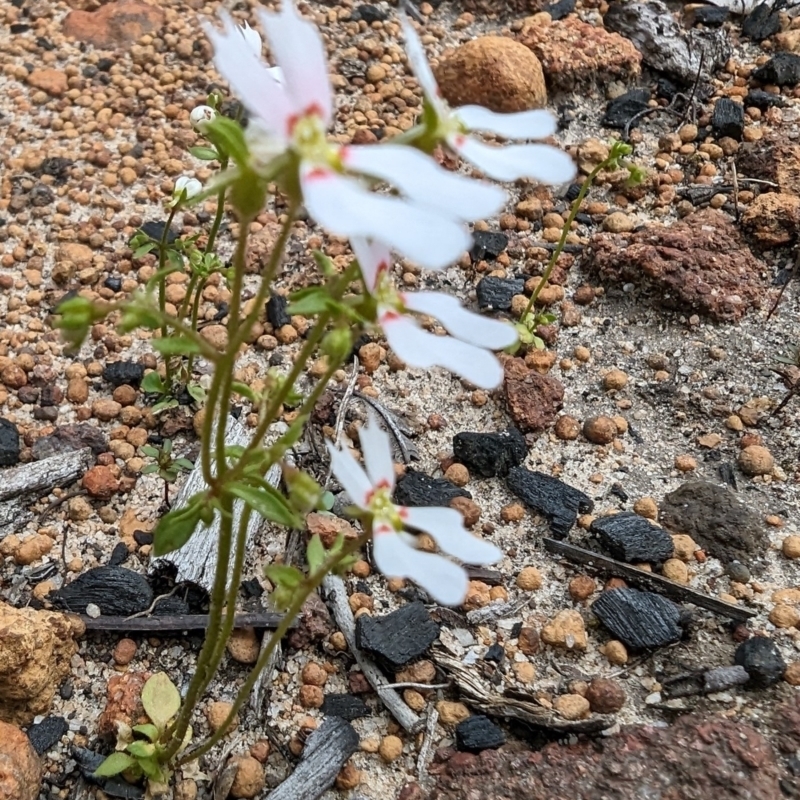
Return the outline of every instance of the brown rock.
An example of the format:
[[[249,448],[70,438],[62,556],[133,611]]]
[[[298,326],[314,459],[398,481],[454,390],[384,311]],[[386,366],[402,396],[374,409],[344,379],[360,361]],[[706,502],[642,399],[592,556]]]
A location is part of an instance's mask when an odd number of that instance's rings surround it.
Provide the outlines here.
[[[127,672],[117,675],[113,675],[108,682],[106,692],[106,704],[97,724],[99,734],[111,740],[115,740],[118,730],[118,723],[131,726],[144,722],[146,716],[141,701],[141,694],[143,686],[150,676],[150,672]]]
[[[137,0],[116,0],[100,7],[97,11],[89,12],[81,10],[74,10],[69,13],[63,23],[63,31],[66,36],[100,48],[112,49],[132,45],[145,34],[157,32],[164,25],[165,13],[160,7]]]
[[[108,466],[94,466],[85,473],[82,480],[82,485],[91,497],[102,499],[108,499],[118,492],[120,485],[117,477],[115,468]]]
[[[534,655],[540,650],[540,638],[538,633],[535,628],[528,626],[523,626],[520,630],[518,638],[518,645],[521,652],[526,655]]]
[[[5,800],[36,800],[39,796],[42,777],[42,765],[27,736],[16,726],[0,721],[0,799]]]
[[[228,716],[232,708],[232,703],[224,701],[215,701],[210,703],[206,709],[206,716],[209,726],[213,732],[219,731]],[[226,732],[229,733],[235,729],[238,725],[238,717],[234,717]]]
[[[29,565],[34,563],[50,552],[53,546],[54,542],[52,538],[44,534],[35,534],[24,541],[16,548],[13,554],[15,562],[19,565]]]
[[[558,697],[555,701],[554,706],[559,715],[568,720],[579,720],[588,717],[590,713],[590,704],[588,700],[579,694],[566,694]]]
[[[518,427],[524,432],[542,433],[554,423],[563,402],[564,386],[559,380],[550,375],[542,375],[535,371],[529,370],[521,359],[510,359],[506,365],[504,385],[506,398],[511,415]]]
[[[544,73],[555,88],[565,90],[573,90],[576,86],[605,85],[612,81],[629,82],[640,74],[642,56],[630,41],[620,35],[582,21],[574,14],[545,26],[534,18],[525,21],[517,38],[522,44],[531,49],[541,62]]]
[[[27,82],[33,87],[44,91],[48,94],[59,97],[67,91],[68,87],[68,81],[66,73],[61,70],[51,68],[34,70],[28,75]]]
[[[585,261],[587,268],[616,285],[633,282],[652,292],[660,305],[673,309],[703,313],[718,321],[737,321],[748,311],[759,307],[767,289],[760,277],[761,264],[751,253],[738,230],[726,215],[712,208],[691,214],[670,226],[651,224],[639,232],[628,234],[596,234],[590,240]]]
[[[542,641],[552,646],[578,650],[585,650],[588,642],[584,622],[580,612],[573,610],[565,610],[557,613],[553,620],[545,625],[541,632]]]
[[[230,790],[230,798],[254,798],[261,792],[265,785],[265,771],[263,765],[256,759],[248,754],[236,758],[237,772]]]
[[[77,617],[53,612],[14,608],[0,602],[0,720],[14,724],[28,725],[37,714],[46,713],[49,709],[57,687],[70,673],[70,660],[77,651],[75,639],[83,634],[84,626]]]
[[[586,694],[586,698],[589,702],[592,712],[603,714],[610,714],[618,712],[626,702],[626,693],[619,684],[613,680],[606,678],[595,678],[589,684]]]
[[[738,459],[738,464],[743,473],[749,476],[754,476],[770,474],[774,466],[774,458],[770,452],[766,447],[759,445],[752,445],[741,449]]]
[[[602,416],[591,417],[585,420],[583,427],[583,433],[587,440],[596,444],[608,444],[616,438],[618,431],[616,424],[612,418],[600,415]]]
[[[117,644],[114,649],[112,656],[116,664],[123,666],[129,664],[136,654],[137,650],[137,646],[136,642],[129,638],[122,638]]]
[[[497,112],[514,112],[544,107],[548,99],[541,65],[530,49],[509,38],[501,36],[482,36],[469,41],[441,59],[435,73],[443,96],[453,106],[476,104]]]
[[[769,192],[758,195],[745,209],[741,217],[742,228],[751,235],[759,246],[768,249],[784,246],[792,242],[796,237],[800,223],[800,198],[787,194]]]
[[[800,195],[800,143],[787,137],[784,131],[775,127],[770,134],[756,142],[742,144],[736,156],[736,162],[740,174],[747,177],[769,181],[778,185],[778,191],[795,196]]]
[[[352,524],[329,513],[311,512],[306,517],[307,530],[310,535],[318,535],[326,548],[330,548],[335,543],[337,536],[341,533],[345,539],[357,538],[358,533]]]
[[[254,664],[258,659],[260,648],[260,640],[253,628],[242,628],[233,631],[227,643],[226,647],[230,655],[235,661],[245,664]]]

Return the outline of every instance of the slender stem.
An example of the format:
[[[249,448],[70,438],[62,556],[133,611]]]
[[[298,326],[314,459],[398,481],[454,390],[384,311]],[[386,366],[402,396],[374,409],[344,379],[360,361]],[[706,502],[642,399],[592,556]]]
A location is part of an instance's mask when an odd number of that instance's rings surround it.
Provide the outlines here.
[[[162,233],[159,245],[159,263],[158,272],[162,273],[166,265],[167,244],[172,222],[177,210],[177,206],[173,205],[170,209],[167,220]],[[162,274],[159,279],[159,308],[163,315],[162,320],[161,332],[162,338],[167,338],[169,334],[169,327],[166,321],[166,275]],[[165,370],[165,381],[167,386],[171,391],[172,379],[172,375],[171,358],[168,356],[164,356]]]
[[[195,295],[192,305],[190,326],[193,330],[197,330],[199,315],[199,310],[203,292],[206,286],[207,278],[203,277],[198,283],[195,289]],[[187,374],[189,380],[191,377],[194,361],[194,355],[190,353],[187,366]]]
[[[261,672],[265,667],[278,643],[286,634],[308,598],[321,584],[325,577],[343,560],[361,547],[370,538],[367,534],[346,543],[340,552],[334,556],[330,556],[318,570],[304,580],[280,624],[272,634],[267,644],[262,651],[255,666],[238,692],[227,717],[215,733],[203,744],[178,758],[176,767],[201,757],[214,747],[228,733],[228,728],[249,696]]]
[[[559,241],[551,256],[545,269],[525,309],[520,318],[524,320],[534,305],[541,291],[546,284],[566,243],[566,239],[583,201],[589,189],[597,176],[607,166],[607,161],[603,161],[594,168],[584,181],[578,195],[572,205],[569,216],[563,227]]]
[[[222,188],[217,196],[217,207],[214,219],[209,233],[209,237],[204,250],[205,254],[212,252],[215,244],[217,235],[220,228],[224,213],[224,205],[226,188]],[[224,164],[221,164],[221,173],[227,167],[227,158]]]
[[[186,293],[177,314],[177,318],[181,320],[185,319],[189,309],[190,304],[198,282],[200,280],[200,276],[194,273],[190,278],[188,285],[187,283]]]
[[[176,332],[182,334],[197,344],[200,349],[203,356],[214,363],[219,363],[223,356],[193,328],[182,323],[175,317],[158,309],[151,309],[152,313],[162,321],[162,325],[167,324]]]

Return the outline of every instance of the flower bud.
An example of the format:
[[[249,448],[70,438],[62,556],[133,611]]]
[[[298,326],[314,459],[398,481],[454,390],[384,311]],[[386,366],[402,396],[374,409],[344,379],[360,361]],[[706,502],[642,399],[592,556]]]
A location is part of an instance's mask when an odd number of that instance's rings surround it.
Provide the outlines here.
[[[193,109],[190,115],[190,121],[195,130],[200,132],[204,132],[211,121],[216,117],[217,113],[214,109],[207,105],[200,105]]]
[[[175,182],[175,186],[173,192],[173,197],[177,200],[188,200],[201,192],[203,187],[200,181],[195,178],[190,178],[186,176],[180,176]]]

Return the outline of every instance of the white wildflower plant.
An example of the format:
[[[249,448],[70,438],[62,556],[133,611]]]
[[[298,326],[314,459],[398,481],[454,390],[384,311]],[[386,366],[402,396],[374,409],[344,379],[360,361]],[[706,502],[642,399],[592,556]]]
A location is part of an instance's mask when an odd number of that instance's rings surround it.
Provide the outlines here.
[[[453,508],[435,507],[408,507],[394,504],[392,494],[395,484],[395,474],[389,437],[380,427],[374,414],[370,412],[368,423],[359,430],[359,437],[365,464],[363,469],[346,448],[340,449],[328,443],[333,473],[352,501],[364,515],[366,523],[371,529],[374,560],[379,570],[388,577],[413,579],[436,601],[444,605],[455,606],[462,603],[467,593],[468,578],[464,569],[441,555],[426,552],[416,548],[415,536],[408,529],[429,534],[442,551],[470,565],[491,565],[502,559],[503,553],[495,545],[474,536],[465,529],[461,514]]]

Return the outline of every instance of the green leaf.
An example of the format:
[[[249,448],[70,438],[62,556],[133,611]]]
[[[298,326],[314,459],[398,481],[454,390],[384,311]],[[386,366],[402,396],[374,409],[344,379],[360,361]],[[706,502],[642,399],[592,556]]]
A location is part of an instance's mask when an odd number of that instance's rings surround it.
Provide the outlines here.
[[[160,780],[163,776],[160,766],[154,758],[143,758],[137,760],[137,764],[145,775],[150,779],[155,779]]]
[[[140,389],[146,393],[156,393],[161,394],[165,393],[167,387],[159,374],[154,370],[145,375],[140,384]]]
[[[226,487],[228,492],[241,499],[251,508],[267,520],[289,527],[299,527],[297,518],[289,506],[285,498],[275,489],[263,480],[258,487],[251,486],[241,483],[235,483]]]
[[[323,564],[326,556],[324,547],[318,534],[314,534],[308,542],[306,554],[310,572],[316,572]]]
[[[248,160],[248,150],[243,130],[240,124],[221,115],[219,115],[209,122],[204,131],[208,139],[218,146],[221,151],[229,156],[239,165],[245,165]]]
[[[177,467],[178,469],[186,471],[190,471],[194,468],[194,464],[188,459],[184,458],[177,458],[173,463],[173,467]]]
[[[180,548],[190,539],[203,513],[202,495],[195,495],[186,506],[169,512],[160,520],[154,531],[153,552],[155,556],[163,556]]]
[[[148,464],[143,466],[140,472],[144,475],[155,473],[159,470],[159,466],[156,464]]]
[[[135,765],[137,761],[131,756],[122,752],[115,752],[106,758],[93,773],[95,777],[112,777]]]
[[[287,589],[293,589],[300,585],[303,578],[302,573],[295,568],[287,565],[279,564],[274,564],[264,567],[264,575],[276,586],[283,587]]]
[[[257,396],[253,389],[248,385],[238,381],[233,381],[231,385],[231,390],[236,393],[248,399],[252,402],[257,402]]]
[[[148,738],[152,742],[156,742],[160,735],[160,732],[154,724],[148,723],[137,725],[132,728],[134,732],[142,735]]]
[[[172,336],[164,338],[155,338],[151,340],[150,345],[159,353],[166,356],[199,354],[204,351],[198,341],[183,336],[175,337]]]
[[[191,383],[187,385],[187,391],[192,398],[198,403],[203,403],[206,399],[206,391],[199,383]]]
[[[225,452],[226,458],[232,459],[236,459],[240,458],[243,454],[246,448],[242,445],[226,445]]]
[[[155,247],[155,243],[151,241],[138,247],[133,253],[132,257],[135,259],[138,259],[150,253]]]
[[[206,161],[217,160],[219,159],[219,155],[214,148],[202,146],[197,146],[189,148],[189,153],[197,159]]]
[[[321,495],[320,500],[320,505],[322,509],[329,511],[332,509],[335,502],[335,497],[333,493],[328,490]]]
[[[172,452],[173,444],[172,440],[168,438],[163,440],[162,447],[162,452],[164,455],[168,455]]]
[[[152,408],[153,413],[157,414],[162,412],[176,407],[179,405],[179,401],[174,398],[167,398],[155,404]]]
[[[314,250],[312,253],[314,259],[322,274],[327,277],[335,277],[338,273],[332,259],[320,250]]]
[[[294,315],[311,316],[319,314],[330,309],[335,309],[339,304],[330,295],[325,287],[310,287],[291,294],[290,301],[287,310],[288,315]]]
[[[135,758],[139,760],[152,758],[155,754],[155,747],[153,743],[140,740],[136,740],[127,746],[126,751]]]
[[[149,718],[159,730],[165,730],[167,725],[180,709],[181,700],[179,691],[167,675],[162,671],[151,676],[143,686],[141,698],[143,707]],[[147,758],[152,754],[146,753]]]
[[[152,458],[157,458],[160,454],[158,449],[151,445],[144,445],[140,447],[140,452],[145,455]]]

